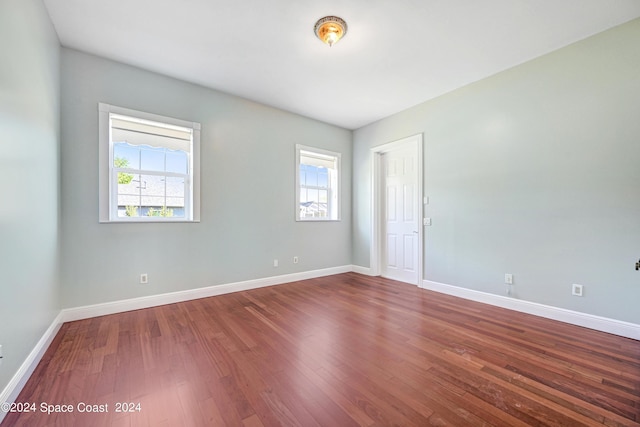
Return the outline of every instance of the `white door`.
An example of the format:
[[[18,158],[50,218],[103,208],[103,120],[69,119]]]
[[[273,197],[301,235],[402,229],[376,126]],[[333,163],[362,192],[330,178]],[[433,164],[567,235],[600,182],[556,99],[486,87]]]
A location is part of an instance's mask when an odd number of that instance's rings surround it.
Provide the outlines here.
[[[415,147],[410,144],[382,154],[382,176],[383,182],[381,186],[384,190],[382,208],[382,258],[382,275],[389,278],[418,285],[419,275],[419,215],[418,186],[418,167]]]

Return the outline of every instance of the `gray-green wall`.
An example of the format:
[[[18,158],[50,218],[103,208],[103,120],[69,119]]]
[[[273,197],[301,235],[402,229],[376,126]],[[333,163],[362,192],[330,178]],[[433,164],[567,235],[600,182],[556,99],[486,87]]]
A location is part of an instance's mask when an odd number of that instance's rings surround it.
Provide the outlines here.
[[[0,392],[4,389],[59,312],[58,293],[59,205],[59,72],[60,50],[58,39],[41,0],[1,0],[0,5],[0,180],[2,187],[0,210],[0,343],[3,347],[4,358],[0,359]]]
[[[633,270],[640,253],[640,20],[636,20],[354,131],[354,183],[353,264],[369,267],[370,219],[370,147],[419,133],[424,133],[424,189],[430,200],[424,215],[433,218],[433,226],[425,228],[424,279],[500,295],[505,295],[504,273],[513,273],[516,298],[640,324],[640,273]],[[584,285],[584,298],[570,296],[572,283]]]
[[[78,306],[351,264],[351,132],[343,129],[195,85],[76,51],[62,48],[62,135],[61,152],[63,248],[62,275],[64,308]],[[98,109],[99,102],[201,123],[201,222],[165,224],[98,224]],[[295,143],[342,152],[342,222],[302,222],[294,221]],[[140,273],[149,274],[149,285],[138,284]],[[273,268],[273,259],[279,259],[279,268]],[[293,256],[299,256],[300,263],[293,265]]]
[[[5,356],[0,362],[0,390],[4,389],[62,307],[71,307],[350,264],[369,266],[370,218],[370,147],[422,132],[425,140],[425,194],[431,198],[425,214],[434,220],[425,233],[425,280],[504,295],[503,274],[514,273],[516,298],[640,324],[640,274],[632,269],[640,254],[640,142],[640,19],[626,24],[352,132],[215,91],[61,47],[41,0],[3,0],[0,4],[0,178],[4,184],[0,220],[0,340]],[[97,111],[98,101],[202,123],[202,222],[195,224],[98,224]],[[294,147],[298,142],[343,153],[342,222],[300,223],[294,221]],[[572,282],[586,286],[583,299],[569,296]],[[150,284],[138,285],[139,273],[149,273]],[[273,258],[280,259],[280,268],[272,267]],[[292,256],[300,256],[300,264],[292,264]]]

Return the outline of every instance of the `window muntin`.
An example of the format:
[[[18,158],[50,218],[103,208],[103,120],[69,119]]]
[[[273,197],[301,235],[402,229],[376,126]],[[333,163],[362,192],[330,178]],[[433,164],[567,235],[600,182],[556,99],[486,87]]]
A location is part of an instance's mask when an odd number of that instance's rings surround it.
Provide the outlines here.
[[[340,154],[326,150],[296,145],[296,162],[297,166],[296,177],[296,219],[302,221],[326,221],[339,220],[339,192]]]
[[[199,162],[197,156],[199,152],[199,124],[100,104],[100,154],[101,176],[100,222],[118,222],[199,221]],[[108,159],[106,166],[103,159]],[[103,184],[106,179],[109,185]]]

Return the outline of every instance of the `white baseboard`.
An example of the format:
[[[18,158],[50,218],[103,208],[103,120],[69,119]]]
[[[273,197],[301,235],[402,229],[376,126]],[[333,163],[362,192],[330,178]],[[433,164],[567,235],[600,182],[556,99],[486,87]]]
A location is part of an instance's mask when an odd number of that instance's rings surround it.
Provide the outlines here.
[[[67,322],[123,312],[175,303],[253,289],[320,277],[343,273],[352,271],[352,266],[348,265],[323,269],[250,280],[168,293],[91,305],[65,309],[61,310],[63,322]]]
[[[352,265],[351,267],[351,271],[361,274],[369,276],[372,276],[372,272],[370,268],[368,267],[364,267],[356,265]]]
[[[0,394],[0,403],[10,402],[14,402],[29,378],[32,374],[44,355],[62,325],[62,313],[59,313],[48,328],[7,385]],[[0,410],[0,424],[6,415],[6,412]]]
[[[441,293],[517,311],[559,321],[633,339],[640,340],[640,325],[565,309],[483,292],[435,282],[423,280],[423,288]]]

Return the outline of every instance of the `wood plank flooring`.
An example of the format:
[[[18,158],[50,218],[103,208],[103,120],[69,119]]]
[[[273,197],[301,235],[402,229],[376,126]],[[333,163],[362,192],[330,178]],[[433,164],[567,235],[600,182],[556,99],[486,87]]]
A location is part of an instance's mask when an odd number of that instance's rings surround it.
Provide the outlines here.
[[[9,413],[1,426],[173,426],[441,426],[640,426],[640,342],[432,292],[389,280],[349,273],[64,324],[16,402],[35,405],[35,412]],[[69,405],[73,412],[54,412],[65,408],[53,405]],[[53,413],[43,413],[43,405],[52,405]],[[86,408],[109,412],[85,413]]]

